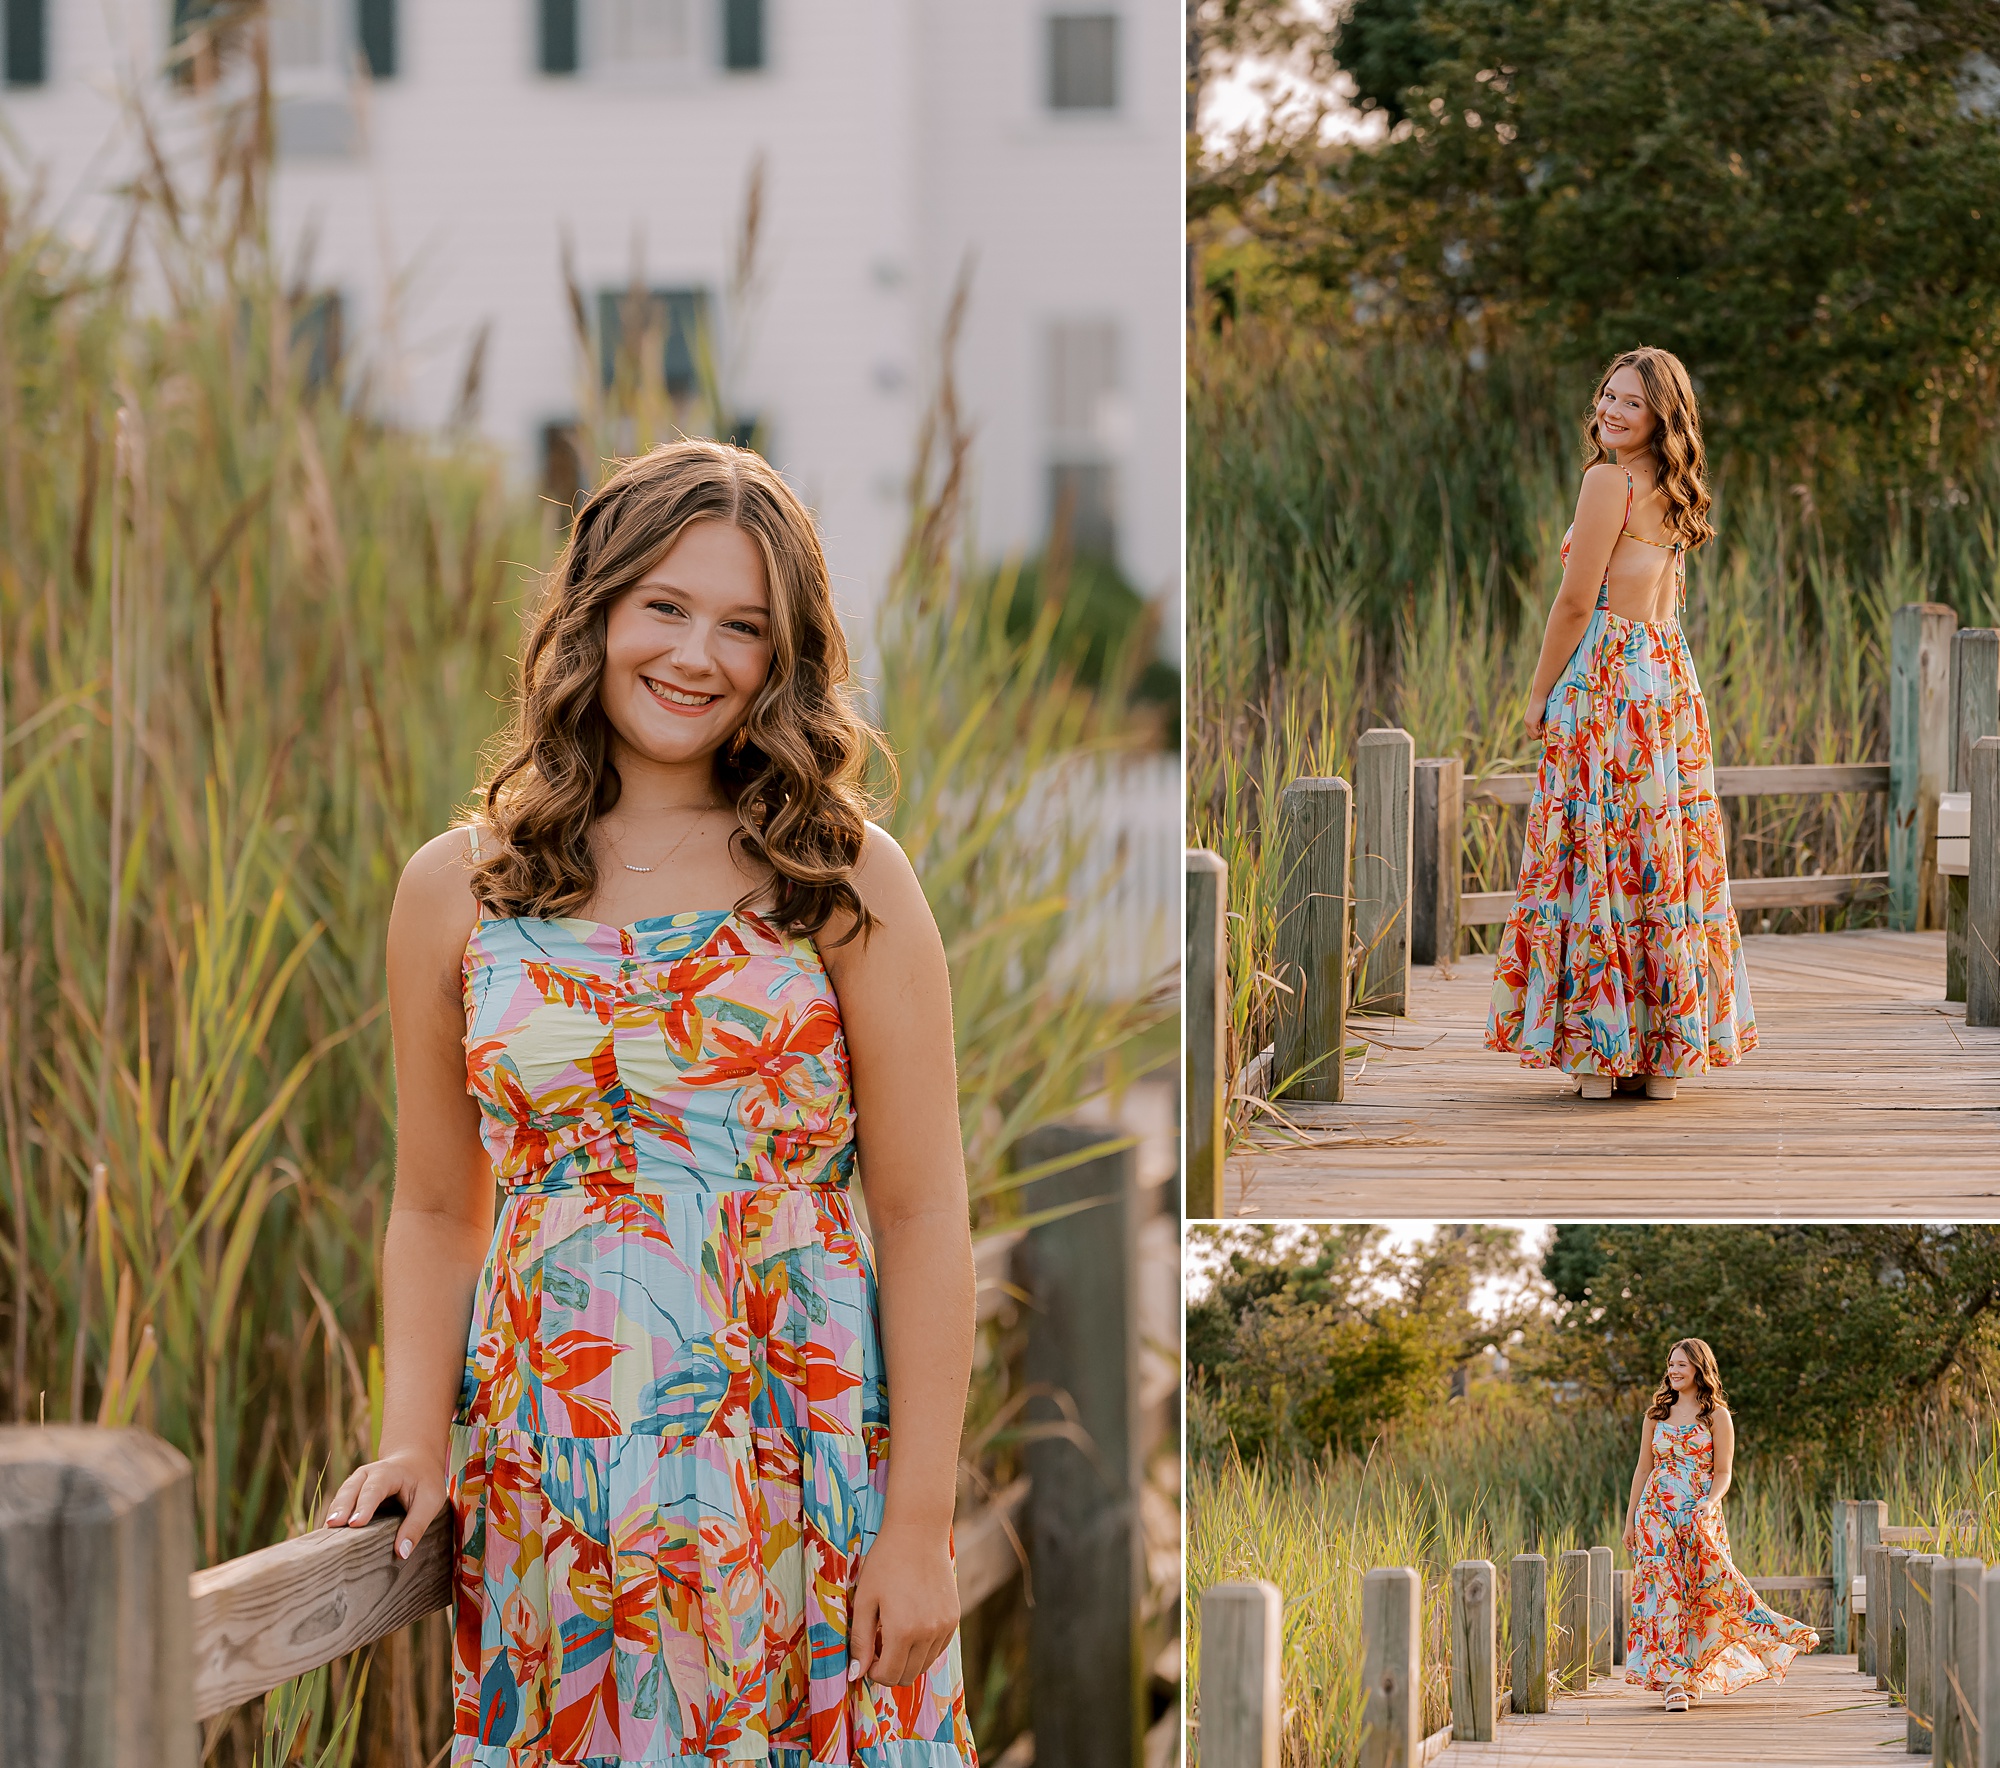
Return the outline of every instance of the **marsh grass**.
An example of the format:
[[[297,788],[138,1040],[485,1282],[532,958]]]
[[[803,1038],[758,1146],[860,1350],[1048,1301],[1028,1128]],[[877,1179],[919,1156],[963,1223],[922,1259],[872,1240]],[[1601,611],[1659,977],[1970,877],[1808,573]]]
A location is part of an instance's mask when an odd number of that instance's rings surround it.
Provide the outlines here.
[[[268,97],[254,84],[209,109],[213,139],[191,183],[155,154],[136,183],[109,261],[68,243],[0,183],[0,1155],[0,1403],[7,1417],[135,1422],[179,1446],[194,1462],[198,1554],[210,1564],[297,1532],[350,1468],[373,1453],[381,1406],[378,1249],[390,1200],[394,1115],[382,970],[386,917],[404,858],[460,814],[504,709],[523,617],[568,511],[519,491],[468,434],[408,434],[373,417],[365,385],[312,384],[293,329],[304,300],[273,260],[267,228]],[[885,818],[917,857],[944,928],[957,996],[962,1115],[979,1232],[1009,1223],[1018,1135],[1075,1107],[1168,1012],[1160,992],[1107,1000],[1041,961],[1079,912],[1070,865],[1085,832],[1054,818],[1025,843],[1020,779],[1091,763],[1126,740],[1096,699],[1039,669],[1047,635],[1013,643],[962,616],[953,495],[927,482],[912,523],[934,537],[887,589],[883,631],[941,673],[886,694],[878,710],[904,768]],[[441,1622],[210,1724],[210,1761],[424,1762],[451,1727]],[[1007,1477],[1016,1439],[990,1423],[1015,1401],[1016,1366],[988,1347],[973,1396],[974,1482]],[[646,443],[664,416],[591,409],[596,440]],[[245,51],[261,70],[261,27],[251,13]]]
[[[1638,1443],[1638,1407],[1554,1403],[1507,1383],[1488,1383],[1435,1413],[1399,1422],[1364,1453],[1246,1462],[1220,1433],[1212,1400],[1190,1396],[1187,1528],[1188,1689],[1199,1689],[1199,1596],[1209,1585],[1234,1579],[1268,1578],[1284,1592],[1285,1768],[1344,1768],[1355,1760],[1361,1710],[1360,1582],[1372,1567],[1408,1565],[1423,1572],[1424,1732],[1448,1723],[1449,1569],[1461,1558],[1488,1558],[1499,1571],[1500,1676],[1505,1687],[1511,1652],[1508,1567],[1517,1552],[1557,1553],[1604,1544],[1629,1568],[1619,1537]],[[1885,1498],[1891,1523],[1953,1528],[1954,1551],[2000,1562],[2000,1435],[1990,1414],[1975,1412],[1920,1416],[1849,1465],[1831,1466],[1815,1457],[1742,1449],[1725,1513],[1733,1560],[1753,1576],[1822,1575],[1827,1571],[1830,1501],[1837,1496]],[[1825,1632],[1831,1621],[1824,1593],[1802,1593],[1777,1605]]]
[[[1551,368],[1505,353],[1481,370],[1442,350],[1346,347],[1263,321],[1195,340],[1189,369],[1188,811],[1190,844],[1215,848],[1230,865],[1232,1071],[1268,1044],[1276,991],[1271,975],[1280,879],[1263,834],[1285,782],[1308,773],[1350,774],[1354,740],[1375,724],[1409,729],[1419,756],[1460,755],[1468,775],[1532,769],[1537,759],[1519,721],[1575,497],[1573,408],[1588,396]],[[1690,561],[1685,622],[1705,695],[1719,764],[1885,761],[1888,617],[1904,601],[1945,600],[1970,624],[2000,622],[2000,461],[1980,480],[1907,493],[1845,478],[1836,462],[1728,460],[1715,465],[1718,541]],[[1880,871],[1887,865],[1879,794],[1728,800],[1730,870],[1739,877]],[[1463,888],[1508,891],[1517,879],[1524,812],[1484,804],[1466,807]],[[1749,930],[1785,931],[1879,924],[1883,905],[1864,901],[1847,908],[1786,910],[1755,918]],[[1491,949],[1490,928],[1467,930],[1470,949]],[[1253,1108],[1239,1099],[1231,1124],[1240,1133]]]

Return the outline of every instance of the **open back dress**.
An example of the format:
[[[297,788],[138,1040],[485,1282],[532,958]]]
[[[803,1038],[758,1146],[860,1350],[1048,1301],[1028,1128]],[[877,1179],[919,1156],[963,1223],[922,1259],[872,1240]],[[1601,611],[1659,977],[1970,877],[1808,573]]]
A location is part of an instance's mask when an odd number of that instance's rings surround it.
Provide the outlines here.
[[[468,1085],[480,1104],[482,1137],[504,1197],[475,1301],[452,1438],[449,1488],[456,1526],[453,1762],[510,1768],[753,1761],[775,1768],[956,1768],[975,1762],[956,1641],[917,1683],[894,1688],[847,1680],[849,1603],[860,1561],[880,1529],[890,1431],[872,1254],[848,1195],[856,1163],[848,1061],[838,1006],[816,946],[746,911],[669,914],[618,927],[579,919],[481,918],[462,960]]]
[[[1547,700],[1543,753],[1531,801],[1516,899],[1498,942],[1486,1046],[1574,1074],[1681,1076],[1735,1063],[1758,1041],[1737,919],[1729,898],[1725,827],[1717,798],[1707,711],[1677,612],[1685,602],[1685,554],[1675,543],[1675,613],[1658,623],[1629,620],[1610,612],[1608,564],[1589,623]],[[1625,521],[1629,525],[1633,488],[1629,470]]]

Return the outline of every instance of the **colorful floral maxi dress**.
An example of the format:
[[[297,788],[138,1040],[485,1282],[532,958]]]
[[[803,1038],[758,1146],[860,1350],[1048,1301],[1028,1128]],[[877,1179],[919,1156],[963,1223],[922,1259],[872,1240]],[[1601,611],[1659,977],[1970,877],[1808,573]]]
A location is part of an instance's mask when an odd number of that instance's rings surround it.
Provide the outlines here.
[[[1685,1424],[1656,1421],[1652,1438],[1654,1461],[1634,1520],[1639,1540],[1634,1557],[1626,1655],[1626,1680],[1662,1692],[1677,1686],[1691,1695],[1725,1695],[1764,1677],[1782,1678],[1793,1657],[1819,1644],[1816,1631],[1767,1607],[1731,1561],[1725,1525],[1719,1511],[1698,1508],[1712,1487],[1714,1450],[1708,1426],[1698,1419]]]
[[[1729,902],[1724,825],[1716,793],[1707,713],[1679,618],[1637,623],[1608,611],[1608,571],[1590,621],[1547,702],[1544,749],[1529,810],[1517,898],[1498,943],[1486,1046],[1519,1054],[1525,1064],[1578,1073],[1675,1077],[1739,1061],[1757,1042],[1737,918]],[[1677,603],[1684,598],[1684,561],[1676,557]]]
[[[504,1200],[476,1298],[452,1440],[450,1494],[456,1521],[454,1761],[492,1768],[754,1761],[780,1768],[955,1768],[974,1762],[956,1641],[920,1682],[899,1689],[846,1681],[849,1600],[858,1566],[880,1525],[889,1441],[872,1256],[848,1197],[855,1163],[847,1054],[837,1005],[816,947],[747,912],[666,915],[621,928],[577,919],[482,919],[463,958],[468,1078]]]

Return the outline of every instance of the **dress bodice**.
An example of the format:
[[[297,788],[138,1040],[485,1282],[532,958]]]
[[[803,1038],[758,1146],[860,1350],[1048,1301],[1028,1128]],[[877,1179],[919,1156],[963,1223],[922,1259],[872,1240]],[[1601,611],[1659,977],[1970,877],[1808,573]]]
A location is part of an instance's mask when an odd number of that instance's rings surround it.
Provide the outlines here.
[[[480,1103],[482,1137],[501,1187],[514,1191],[790,1188],[847,1185],[855,1162],[849,1066],[837,1001],[815,943],[743,910],[679,913],[616,926],[579,919],[482,918],[467,944],[462,971],[468,1089]]]
[[[1655,1466],[1666,1479],[1689,1480],[1704,1486],[1713,1479],[1714,1445],[1710,1428],[1698,1418],[1682,1425],[1665,1420],[1655,1421],[1652,1442]]]

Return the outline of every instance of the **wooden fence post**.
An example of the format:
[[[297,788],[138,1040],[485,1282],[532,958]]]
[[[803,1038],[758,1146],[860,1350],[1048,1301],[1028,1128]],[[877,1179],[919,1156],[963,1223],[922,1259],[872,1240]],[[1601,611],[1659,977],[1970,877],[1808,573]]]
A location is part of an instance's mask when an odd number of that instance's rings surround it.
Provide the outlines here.
[[[1410,960],[1414,743],[1407,731],[1378,727],[1363,733],[1356,747],[1356,836],[1353,879],[1356,939],[1363,981],[1357,993],[1357,1012],[1398,1016],[1408,1012]]]
[[[1337,1102],[1342,1098],[1347,984],[1346,965],[1349,924],[1349,857],[1352,829],[1349,786],[1341,779],[1302,778],[1291,781],[1280,794],[1278,813],[1280,880],[1274,959],[1278,979],[1285,989],[1276,1003],[1271,1080],[1271,1094],[1302,1101]]]
[[[1850,1647],[1857,1655],[1857,1671],[1873,1675],[1874,1584],[1866,1584],[1867,1606],[1861,1621],[1857,1622],[1852,1615],[1852,1584],[1855,1577],[1867,1578],[1870,1553],[1880,1546],[1881,1529],[1886,1519],[1886,1502],[1879,1500],[1855,1500],[1850,1503],[1848,1543],[1848,1597],[1850,1609]]]
[[[1967,628],[1955,633],[1951,653],[1951,775],[1947,790],[1971,790],[1971,752],[1979,739],[2000,734],[2000,630]],[[1967,1000],[1966,931],[1970,877],[1946,877],[1946,1000]]]
[[[2000,737],[1988,735],[1973,743],[1968,756],[1969,788],[1972,800],[1964,939],[1965,948],[1967,1025],[1986,1027],[2000,1025]]]
[[[1626,1664],[1627,1636],[1630,1607],[1630,1572],[1623,1568],[1617,1568],[1613,1574],[1612,1617],[1612,1662],[1614,1669]]]
[[[1495,1567],[1487,1560],[1467,1560],[1456,1563],[1451,1572],[1450,1699],[1454,1741],[1487,1742],[1493,1741],[1497,1707],[1497,1616]]]
[[[62,1425],[0,1428],[0,1737],[0,1762],[27,1768],[194,1768],[200,1752],[195,1718],[189,1580],[194,1570],[193,1474],[184,1455],[143,1430]]]
[[[1857,1670],[1875,1681],[1878,1688],[1884,1686],[1883,1675],[1885,1660],[1880,1648],[1887,1617],[1888,1601],[1884,1555],[1885,1550],[1879,1541],[1863,1549],[1861,1576],[1864,1582],[1864,1610]]]
[[[1202,1768],[1279,1768],[1282,1727],[1281,1665],[1282,1643],[1282,1596],[1276,1585],[1265,1581],[1213,1585],[1203,1594],[1201,1606],[1200,1737]]]
[[[1548,1563],[1540,1553],[1516,1554],[1510,1566],[1511,1706],[1518,1713],[1546,1713],[1549,1701],[1548,1626]]]
[[[1371,1569],[1364,1577],[1362,1591],[1363,1672],[1364,1706],[1358,1761],[1359,1768],[1420,1768],[1422,1683],[1421,1670],[1421,1579],[1416,1569],[1403,1567]]]
[[[1935,839],[1938,794],[1948,788],[1950,715],[1949,684],[1950,641],[1958,619],[1950,606],[1934,603],[1911,603],[1894,610],[1891,628],[1889,850],[1891,926],[1902,931],[1940,926],[1935,877]]]
[[[1957,1758],[1958,1714],[1952,1686],[1957,1666],[1955,1559],[1938,1555],[1932,1570],[1933,1601],[1931,1615],[1930,1690],[1931,1746],[1934,1768],[1964,1768]]]
[[[1932,1750],[1932,1655],[1936,1638],[1932,1581],[1937,1555],[1913,1552],[1908,1562],[1909,1596],[1906,1614],[1906,1753],[1930,1754]]]
[[[1888,1604],[1878,1669],[1878,1685],[1890,1691],[1895,1699],[1906,1701],[1908,1613],[1910,1601],[1909,1549],[1891,1546],[1884,1551]]]
[[[1185,997],[1187,1150],[1185,1207],[1188,1218],[1220,1218],[1224,1203],[1225,1119],[1231,1078],[1227,1058],[1229,1007],[1227,972],[1227,866],[1218,854],[1206,849],[1186,853],[1186,946]]]
[[[1948,1609],[1948,1650],[1936,1656],[1935,1687],[1941,1742],[1933,1742],[1935,1768],[1978,1768],[1983,1562],[1967,1556],[1944,1561],[1943,1591],[1949,1600],[1940,1605]]]
[[[1564,1550],[1558,1560],[1560,1653],[1558,1677],[1564,1689],[1571,1692],[1587,1691],[1590,1681],[1590,1556],[1587,1549]]]
[[[1448,962],[1457,955],[1459,897],[1462,875],[1463,760],[1457,756],[1415,760],[1412,858],[1411,960],[1414,965]]]
[[[1035,1596],[1029,1627],[1031,1710],[1038,1762],[1046,1768],[1130,1768],[1142,1760],[1146,1716],[1141,1614],[1144,1589],[1136,1291],[1137,1167],[1132,1148],[1091,1158],[1025,1186],[1022,1207],[1030,1212],[1090,1202],[1065,1218],[1028,1230],[1014,1256],[1029,1302],[1024,1381],[1068,1396],[1090,1449],[1062,1436],[1029,1441],[1023,1454],[1031,1481],[1027,1533]],[[1059,1123],[1023,1137],[1022,1160],[1029,1165],[1079,1153],[1106,1140],[1103,1129]],[[1027,1416],[1050,1423],[1063,1415],[1051,1399],[1036,1399]]]
[[[1614,1557],[1612,1550],[1604,1545],[1589,1548],[1590,1667],[1593,1678],[1608,1678],[1612,1665],[1611,1637]]]
[[[1854,1582],[1853,1562],[1847,1557],[1854,1548],[1854,1500],[1850,1498],[1834,1498],[1834,1512],[1826,1537],[1828,1556],[1826,1568],[1834,1581],[1834,1651],[1848,1650],[1848,1586]]]
[[[2000,1768],[2000,1565],[1985,1568],[1981,1577],[1981,1657],[1978,1697],[1979,1725],[1979,1747],[1977,1757],[1979,1768]]]

